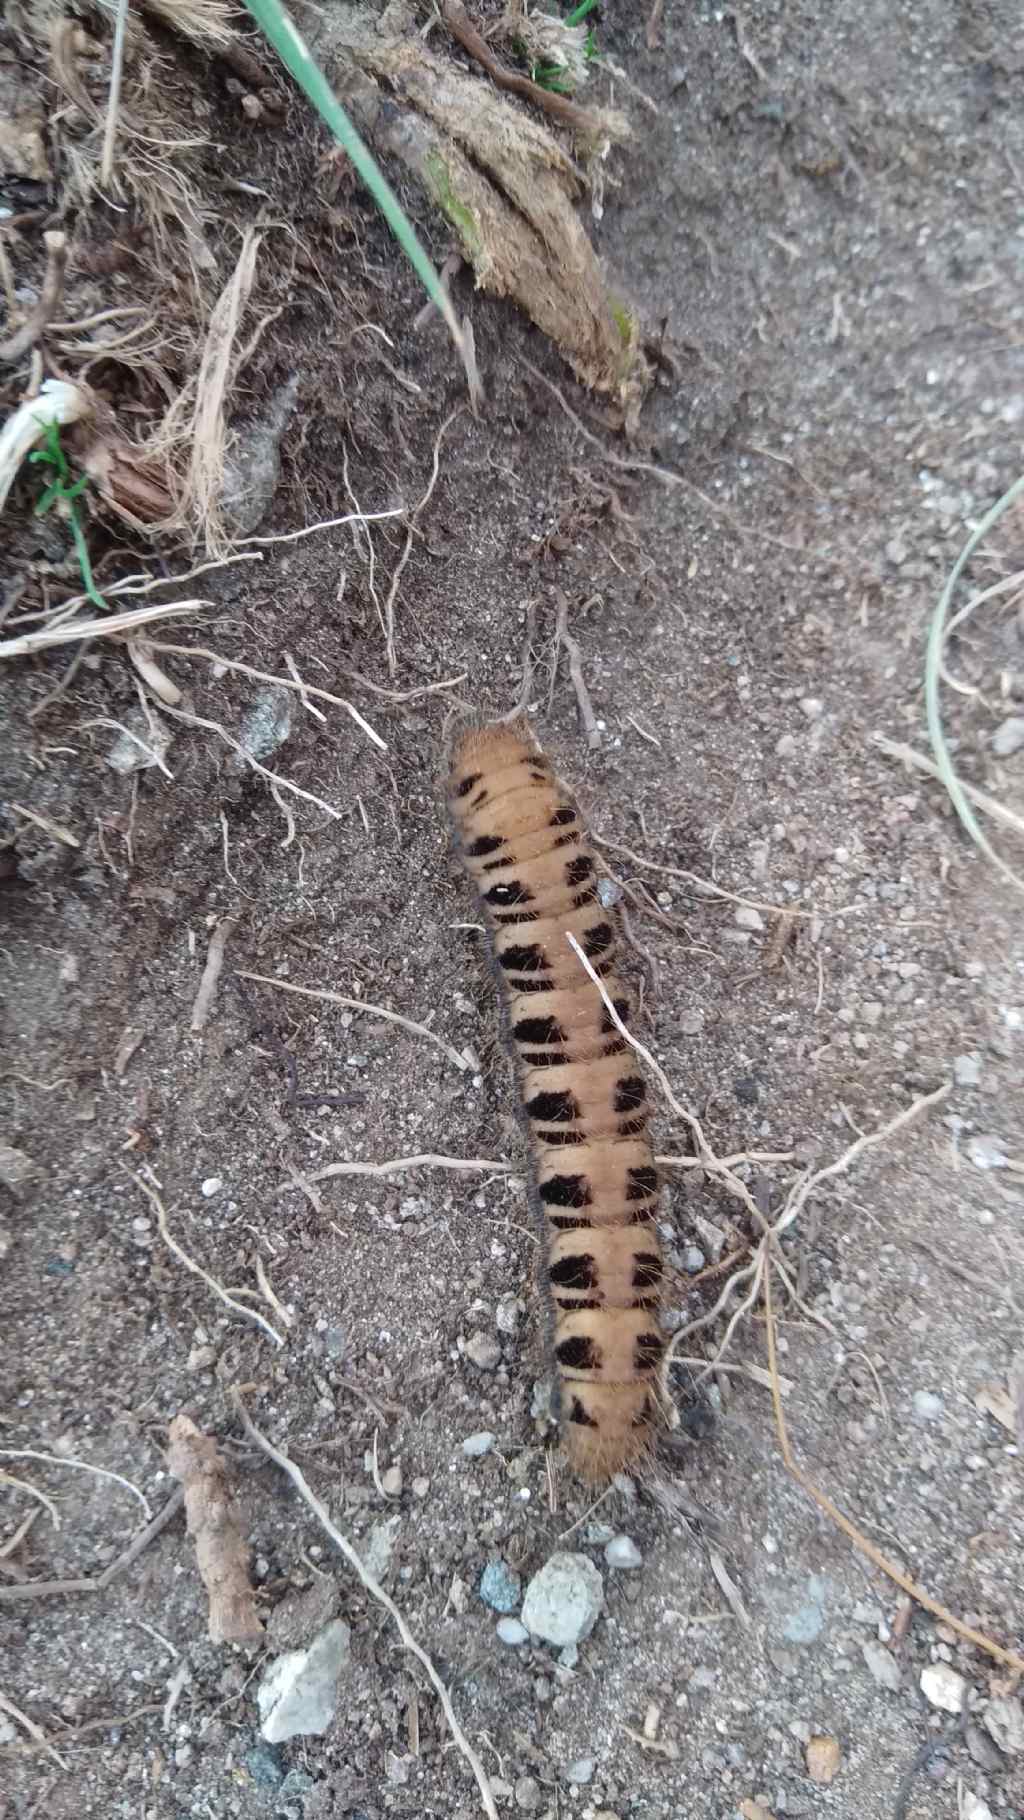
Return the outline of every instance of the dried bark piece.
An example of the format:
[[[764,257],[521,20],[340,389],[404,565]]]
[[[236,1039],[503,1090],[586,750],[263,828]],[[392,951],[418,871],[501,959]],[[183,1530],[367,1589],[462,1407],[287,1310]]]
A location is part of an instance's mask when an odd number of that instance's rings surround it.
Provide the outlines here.
[[[194,1542],[198,1566],[209,1599],[209,1637],[212,1642],[255,1642],[263,1636],[263,1625],[256,1610],[254,1594],[249,1577],[248,1554],[234,1492],[223,1460],[213,1440],[202,1433],[187,1415],[179,1414],[170,1422],[168,1463],[171,1473],[184,1486],[187,1529]]]

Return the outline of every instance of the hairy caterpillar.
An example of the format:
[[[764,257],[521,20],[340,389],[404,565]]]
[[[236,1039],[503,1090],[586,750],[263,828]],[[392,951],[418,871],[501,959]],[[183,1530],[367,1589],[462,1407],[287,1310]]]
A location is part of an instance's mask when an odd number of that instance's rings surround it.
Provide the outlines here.
[[[591,1483],[611,1476],[646,1450],[655,1413],[654,1380],[664,1347],[658,1324],[663,1268],[657,1228],[658,1176],[648,1135],[646,1088],[633,1056],[566,938],[570,931],[592,963],[620,1017],[628,1014],[628,999],[615,971],[617,931],[612,913],[600,904],[595,863],[576,810],[526,726],[497,724],[469,731],[456,747],[450,783],[450,802],[463,860],[485,909],[501,983],[507,1027],[515,1049],[530,1152],[531,1201],[543,1234],[564,1440],[570,1464]]]

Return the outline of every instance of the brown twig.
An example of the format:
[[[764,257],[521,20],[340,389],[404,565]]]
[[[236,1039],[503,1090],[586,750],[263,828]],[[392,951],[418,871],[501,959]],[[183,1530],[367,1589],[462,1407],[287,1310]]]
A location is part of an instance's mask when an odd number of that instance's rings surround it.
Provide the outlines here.
[[[67,245],[65,233],[55,230],[47,230],[43,237],[47,256],[45,274],[38,300],[30,316],[6,341],[0,344],[0,363],[9,364],[16,362],[33,347],[59,306],[62,294],[67,257]]]
[[[205,1027],[212,1006],[223,965],[226,942],[237,926],[237,918],[225,917],[218,921],[210,937],[205,965],[193,1006],[190,1023],[190,1034],[200,1034]]]
[[[771,1285],[771,1268],[764,1273],[764,1291],[768,1364],[772,1385],[772,1399],[779,1444],[786,1469],[812,1500],[868,1559],[912,1599],[967,1641],[999,1661],[1018,1675],[1024,1675],[1024,1658],[998,1644],[981,1632],[959,1619],[889,1560],[806,1474],[793,1456],[780,1394]]]
[[[645,28],[645,38],[647,49],[653,52],[661,48],[661,31],[664,0],[654,0]]]
[[[565,96],[542,87],[525,76],[510,70],[496,58],[483,37],[470,20],[460,0],[441,0],[441,18],[452,34],[472,58],[482,66],[495,86],[530,102],[588,141],[598,143],[621,130],[615,116],[609,117],[582,107]]]
[[[175,1490],[163,1508],[137,1535],[122,1554],[95,1578],[28,1582],[9,1587],[0,1588],[0,1603],[11,1602],[39,1597],[102,1591],[134,1562],[171,1521],[183,1504],[185,1495],[180,1488]]]
[[[185,1414],[179,1414],[170,1422],[168,1462],[170,1473],[183,1484],[188,1532],[194,1543],[198,1566],[209,1600],[209,1641],[251,1643],[263,1636],[263,1624],[257,1612],[248,1567],[249,1550],[245,1540],[236,1500],[222,1457],[212,1438],[205,1436]]]
[[[556,639],[566,652],[570,677],[576,696],[581,720],[589,749],[594,750],[601,745],[601,732],[596,719],[588,689],[583,675],[581,654],[578,642],[568,631],[568,601],[563,591],[556,588]]]
[[[454,1741],[472,1770],[488,1820],[500,1820],[488,1776],[478,1754],[463,1730],[454,1711],[449,1693],[429,1656],[413,1636],[402,1614],[389,1595],[368,1570],[354,1548],[332,1520],[326,1508],[312,1490],[298,1466],[285,1454],[277,1449],[252,1421],[237,1390],[233,1400],[244,1429],[252,1441],[287,1474],[297,1491],[368,1593],[386,1610],[395,1624],[404,1647],[420,1662],[437,1694]]]

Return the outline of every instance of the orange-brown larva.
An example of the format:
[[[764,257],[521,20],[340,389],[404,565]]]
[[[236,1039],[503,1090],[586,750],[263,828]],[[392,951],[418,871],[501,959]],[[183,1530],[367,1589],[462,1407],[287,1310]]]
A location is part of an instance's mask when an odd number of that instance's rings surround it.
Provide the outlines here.
[[[647,1131],[646,1086],[635,1059],[566,938],[571,932],[594,967],[621,1018],[629,1001],[615,970],[618,933],[615,915],[600,902],[596,866],[576,809],[525,726],[497,724],[471,730],[456,746],[450,783],[450,801],[462,859],[476,887],[489,926],[510,1040],[515,1050],[530,1152],[531,1201],[543,1234],[564,1442],[572,1468],[585,1480],[598,1483],[637,1460],[649,1444],[663,1343],[659,1326],[663,1264],[656,1220],[660,1184]]]

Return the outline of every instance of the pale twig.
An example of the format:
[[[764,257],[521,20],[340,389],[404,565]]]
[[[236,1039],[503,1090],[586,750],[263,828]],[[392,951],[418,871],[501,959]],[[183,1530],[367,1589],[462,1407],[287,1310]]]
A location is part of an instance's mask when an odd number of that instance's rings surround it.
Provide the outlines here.
[[[601,736],[582,669],[582,660],[578,641],[568,632],[568,601],[562,590],[556,590],[556,642],[564,648],[567,658],[570,677],[576,697],[583,728],[589,750],[594,750],[601,745]]]
[[[187,1270],[199,1277],[223,1304],[247,1321],[255,1323],[278,1347],[285,1345],[285,1341],[257,1310],[251,1309],[235,1299],[204,1269],[187,1254],[170,1232],[166,1210],[159,1194],[140,1175],[128,1170],[130,1177],[148,1198],[156,1213],[160,1234],[167,1246]]]
[[[440,428],[434,443],[431,475],[424,493],[412,511],[407,527],[405,544],[396,564],[384,606],[384,624],[387,660],[389,671],[393,676],[396,669],[395,628],[395,604],[401,577],[410,556],[420,514],[429,502],[438,479],[441,444],[450,425],[460,413],[462,407],[458,407],[449,414]]]
[[[59,1515],[54,1501],[37,1487],[30,1482],[11,1474],[0,1472],[0,1482],[20,1490],[35,1498],[49,1513],[55,1530],[59,1531],[61,1527]],[[0,1550],[0,1557],[6,1556],[13,1544],[5,1544]],[[29,1513],[32,1518],[39,1513]]]
[[[342,820],[342,813],[317,795],[304,789],[282,774],[272,771],[263,765],[218,722],[165,704],[164,712],[186,724],[210,731],[225,742],[247,766],[266,779],[325,812],[331,819]]]
[[[511,1173],[511,1165],[491,1159],[453,1157],[440,1154],[425,1153],[420,1155],[391,1159],[380,1163],[334,1162],[309,1175],[307,1180],[312,1183],[343,1176],[384,1177],[422,1167],[434,1168],[457,1173]]]
[[[110,185],[113,169],[113,159],[120,99],[128,7],[128,0],[116,0],[116,9],[111,61],[111,71],[108,103],[103,136],[100,169],[100,183],[105,189]]]
[[[362,999],[352,998],[327,990],[311,988],[268,976],[238,970],[238,977],[276,989],[338,1005],[344,1008],[371,1014],[425,1038],[439,1048],[457,1068],[464,1072],[468,1065],[466,1058],[428,1027],[397,1013]]]
[[[36,631],[20,635],[0,643],[0,660],[30,655],[61,644],[100,637],[111,637],[159,619],[197,611],[211,605],[207,600],[196,599],[139,608],[99,619],[72,621],[43,627]]]
[[[162,1510],[141,1530],[124,1551],[97,1577],[89,1579],[26,1582],[13,1586],[0,1588],[0,1603],[20,1601],[40,1597],[92,1592],[104,1590],[117,1576],[128,1568],[173,1518],[183,1503],[183,1493],[180,1488],[175,1490]]]
[[[1004,804],[979,789],[961,777],[959,787],[968,800],[994,821],[1018,835],[1024,838],[1024,820]],[[937,764],[925,754],[902,742],[893,741],[877,733],[872,736],[872,743],[889,756],[941,782],[946,782]]]
[[[20,1710],[7,1696],[0,1692],[0,1709],[21,1724],[31,1737],[60,1768],[65,1771],[69,1770],[69,1765],[49,1742],[40,1726]]]
[[[254,544],[264,546],[297,541],[317,532],[351,524],[357,522],[361,524],[376,522],[402,516],[406,508],[400,506],[377,512],[365,513],[360,510],[337,518],[302,527],[294,532],[271,535],[250,537],[239,540],[242,545]]]
[[[255,1274],[260,1290],[264,1297],[286,1329],[292,1326],[294,1318],[283,1305],[273,1289],[258,1250],[255,1255]]]
[[[638,854],[623,844],[605,836],[594,835],[597,844],[619,853],[638,865],[665,876],[679,878],[693,885],[700,895],[705,895],[738,905],[756,909],[760,912],[775,917],[789,916],[795,918],[808,919],[817,914],[828,914],[756,900],[731,892],[718,884],[688,870],[659,863]]]
[[[73,849],[80,849],[81,843],[71,832],[42,813],[12,801],[8,805],[11,812],[21,816],[38,827],[52,838]]]
[[[396,704],[401,704],[456,687],[467,680],[468,672],[464,672],[454,678],[423,685],[407,691],[395,691],[378,684],[357,672],[346,672],[351,679],[380,698]]]
[[[26,1448],[5,1448],[0,1448],[0,1458],[24,1458],[54,1466],[81,1470],[119,1484],[140,1503],[148,1520],[153,1515],[143,1493],[130,1481],[118,1473],[75,1458],[50,1454]]]
[[[165,654],[181,656],[191,660],[204,660],[221,667],[282,688],[296,690],[303,698],[309,696],[343,708],[379,749],[385,752],[388,748],[385,741],[349,701],[311,684],[300,678],[284,676],[259,669],[204,647],[185,647],[160,641],[150,641],[148,649]],[[451,686],[446,684],[434,687]]]
[[[223,964],[225,945],[237,925],[237,918],[227,917],[219,920],[211,933],[203,972],[193,1005],[190,1023],[190,1034],[199,1034],[205,1027],[212,1005]]]
[[[766,1339],[774,1414],[780,1449],[786,1469],[817,1506],[832,1520],[862,1554],[911,1598],[966,1640],[1007,1667],[1017,1676],[1024,1675],[1024,1657],[997,1644],[983,1633],[959,1619],[893,1563],[873,1544],[800,1467],[792,1451],[780,1391],[770,1277],[768,1273],[765,1280]]]
[[[475,1749],[463,1730],[455,1713],[449,1693],[427,1653],[415,1639],[398,1608],[333,1521],[324,1505],[312,1490],[298,1466],[257,1428],[236,1391],[234,1402],[245,1431],[251,1440],[287,1475],[305,1503],[369,1595],[385,1609],[395,1624],[404,1647],[420,1662],[437,1694],[453,1739],[472,1770],[488,1820],[499,1820],[487,1773]]]

